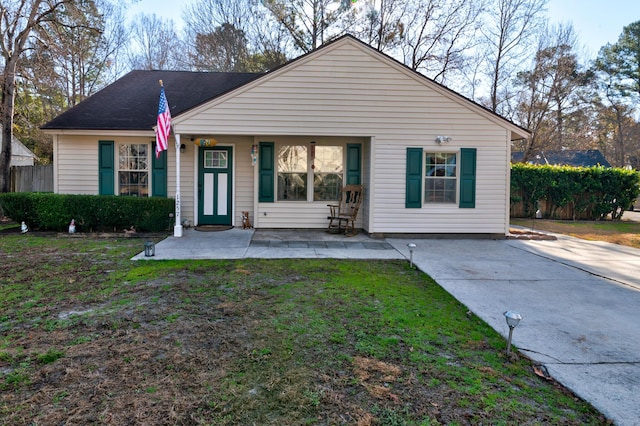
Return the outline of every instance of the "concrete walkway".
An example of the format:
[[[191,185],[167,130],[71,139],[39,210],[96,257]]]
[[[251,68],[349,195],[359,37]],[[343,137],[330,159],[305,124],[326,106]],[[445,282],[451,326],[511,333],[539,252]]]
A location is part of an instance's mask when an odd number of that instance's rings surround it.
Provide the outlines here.
[[[399,259],[409,258],[407,243],[417,244],[413,254],[413,263],[506,338],[508,330],[503,313],[507,310],[518,311],[524,319],[514,331],[513,343],[521,352],[546,367],[549,374],[583,398],[620,426],[640,426],[640,257],[640,250],[604,243],[586,241],[559,235],[555,241],[523,240],[372,239],[363,234],[348,238],[319,231],[273,231],[232,229],[224,232],[201,232],[187,230],[182,238],[169,237],[156,245],[156,259],[314,258]],[[134,259],[145,259],[142,253]]]

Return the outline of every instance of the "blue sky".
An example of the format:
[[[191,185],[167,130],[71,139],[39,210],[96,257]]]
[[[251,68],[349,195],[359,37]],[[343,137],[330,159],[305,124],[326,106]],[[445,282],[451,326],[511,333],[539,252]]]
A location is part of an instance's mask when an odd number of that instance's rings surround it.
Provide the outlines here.
[[[633,22],[640,20],[640,0],[550,0],[548,4],[548,15],[552,23],[563,23],[572,22],[581,42],[586,47],[586,53],[590,58],[594,58],[600,48],[607,43],[615,42],[622,31],[623,27]],[[173,19],[177,24],[181,19],[181,11],[184,5],[191,3],[191,0],[139,0],[130,8],[129,13],[134,14],[142,11],[146,13],[154,13],[163,17]]]

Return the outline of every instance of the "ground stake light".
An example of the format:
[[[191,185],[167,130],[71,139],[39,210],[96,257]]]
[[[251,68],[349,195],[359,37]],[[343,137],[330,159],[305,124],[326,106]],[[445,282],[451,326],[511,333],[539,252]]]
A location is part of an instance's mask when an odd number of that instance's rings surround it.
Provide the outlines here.
[[[155,245],[152,241],[148,241],[146,242],[145,243],[145,247],[144,249],[145,257],[150,257],[155,256]]]
[[[408,243],[407,246],[409,250],[410,254],[410,268],[413,268],[413,252],[416,247],[416,244],[414,243]]]
[[[506,353],[508,357],[510,354],[511,345],[513,329],[518,325],[522,318],[520,314],[514,311],[506,311],[504,314],[507,324],[509,328],[509,333]]]

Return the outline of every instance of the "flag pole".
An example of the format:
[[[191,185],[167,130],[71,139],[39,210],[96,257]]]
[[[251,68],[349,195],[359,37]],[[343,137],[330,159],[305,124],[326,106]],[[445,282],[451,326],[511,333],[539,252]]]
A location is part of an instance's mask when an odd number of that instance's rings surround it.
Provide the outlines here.
[[[181,196],[180,177],[181,173],[180,164],[181,163],[180,156],[180,134],[177,134],[173,128],[174,132],[176,155],[176,179],[175,202],[175,216],[174,233],[174,237],[183,237],[183,229],[181,217]],[[160,87],[163,88],[163,81],[159,80]]]
[[[180,176],[181,172],[180,165],[180,134],[176,134],[174,130],[176,154],[176,182],[175,205],[175,216],[174,237],[182,237],[183,233],[183,229],[181,217],[181,199]]]

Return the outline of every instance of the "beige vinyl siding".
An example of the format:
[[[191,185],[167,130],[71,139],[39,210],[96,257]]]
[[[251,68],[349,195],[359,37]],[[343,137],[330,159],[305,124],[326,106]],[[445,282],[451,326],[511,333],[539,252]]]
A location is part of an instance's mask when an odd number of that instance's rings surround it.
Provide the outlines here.
[[[154,136],[146,137],[104,136],[100,135],[58,135],[56,146],[56,171],[57,193],[70,194],[98,194],[98,148],[100,140],[113,141],[115,145],[115,160],[117,168],[118,157],[117,148],[118,144],[144,143],[149,144],[154,140]],[[194,209],[194,196],[192,183],[194,178],[193,145],[185,142],[186,152],[182,154],[181,171],[182,178],[181,183],[181,211],[182,219],[193,219]],[[167,171],[168,197],[175,198],[176,179],[175,148],[175,142],[173,138],[169,141],[167,165]]]
[[[325,48],[319,55],[312,54],[241,88],[177,118],[174,123],[180,132],[197,134],[296,135],[350,137],[363,137],[362,164],[365,201],[360,218],[363,228],[372,233],[505,233],[508,225],[505,211],[508,204],[508,152],[509,134],[513,129],[500,119],[441,87],[417,76],[398,64],[352,41],[347,40]],[[419,209],[405,209],[406,147],[457,152],[462,148],[477,148],[476,209],[461,209],[453,205],[424,205]],[[275,203],[260,203],[257,209],[259,227],[288,228],[326,227],[326,203]],[[449,135],[453,141],[441,146],[434,143],[437,135]]]
[[[82,136],[60,136],[58,141],[56,153],[57,159],[57,192],[65,194],[98,194],[98,138],[93,138]],[[108,138],[101,138],[105,140]]]
[[[508,226],[508,219],[505,209],[505,197],[508,197],[506,175],[509,169],[505,167],[506,147],[505,138],[507,132],[503,130],[502,134],[496,133],[494,140],[503,140],[501,145],[495,142],[479,144],[472,139],[464,140],[462,136],[452,135],[452,142],[441,147],[433,143],[409,145],[431,152],[455,152],[459,154],[460,148],[477,147],[476,182],[476,207],[471,209],[460,209],[457,204],[436,204],[424,203],[420,209],[405,209],[405,177],[406,149],[400,150],[383,145],[378,145],[378,158],[385,158],[385,162],[379,162],[377,172],[377,200],[384,199],[384,203],[378,202],[372,209],[377,222],[370,232],[386,233],[494,233],[503,234]],[[397,167],[402,167],[402,174],[396,171]],[[422,188],[424,194],[424,176]]]

